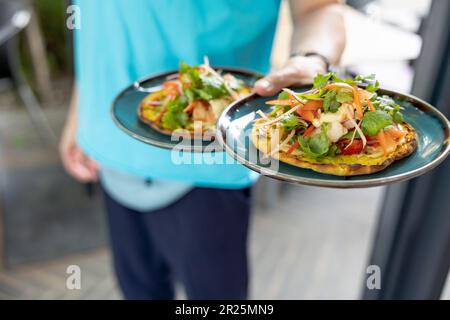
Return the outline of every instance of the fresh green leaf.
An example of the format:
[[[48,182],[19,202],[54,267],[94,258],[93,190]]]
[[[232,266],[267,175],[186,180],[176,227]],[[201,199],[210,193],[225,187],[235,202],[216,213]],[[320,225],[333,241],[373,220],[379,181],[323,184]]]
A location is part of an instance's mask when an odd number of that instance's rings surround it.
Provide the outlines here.
[[[339,108],[340,104],[336,99],[337,94],[337,90],[335,89],[327,92],[324,97],[323,107],[325,112],[336,112]]]
[[[308,156],[312,158],[318,158],[323,156],[327,154],[329,150],[329,141],[324,129],[321,132],[312,136],[304,137],[302,136],[298,136],[298,141],[303,152]]]
[[[340,103],[351,102],[352,102],[354,98],[353,96],[353,92],[349,90],[344,89],[340,89],[337,94],[336,97],[336,101]]]
[[[189,88],[187,88],[183,90],[185,95],[187,98],[190,104],[192,102],[196,99],[196,96],[195,91]]]
[[[189,71],[191,68],[188,64],[183,61],[181,61],[179,65],[179,73],[185,73],[189,72]]]
[[[296,94],[300,99],[303,99],[308,100],[321,98],[326,91],[327,90],[321,89],[320,88],[319,92],[315,93],[304,94],[300,93]]]
[[[355,78],[356,81],[361,81],[363,82],[369,80],[374,81],[376,77],[376,75],[375,74],[371,74],[369,75],[364,76],[362,75],[357,75]]]
[[[364,133],[365,134],[371,136],[378,134],[378,132],[387,126],[393,123],[392,117],[386,112],[382,110],[378,110],[371,112],[365,112],[362,122],[361,127]]]
[[[403,123],[404,121],[403,115],[400,111],[400,107],[397,103],[390,111],[389,109],[389,113],[394,121],[394,122],[399,123]]]
[[[313,87],[316,88],[320,88],[324,87],[331,78],[333,74],[331,73],[328,73],[324,74],[317,74],[313,81]]]
[[[223,83],[219,78],[214,75],[206,75],[202,74],[201,73],[200,78],[204,87],[211,86],[216,88],[220,88],[223,87]]]
[[[358,139],[360,138],[360,135],[358,131],[356,131],[356,134],[355,131],[350,131],[348,132],[339,139],[341,140],[345,140],[343,139],[351,140],[353,136],[354,133],[355,135],[355,138]]]
[[[289,107],[287,106],[275,106],[275,107],[271,112],[266,115],[269,117],[273,117],[277,115],[275,114],[277,114],[279,110],[283,110],[283,113],[288,110]]]
[[[283,119],[282,124],[285,129],[289,131],[302,127],[305,127],[304,123],[299,117],[292,114],[289,115]]]
[[[395,122],[400,124],[404,122],[404,118],[402,113],[400,112],[397,112],[393,113],[392,117],[394,121]]]
[[[380,84],[378,80],[376,80],[373,84],[372,82],[367,85],[365,89],[366,90],[370,92],[376,92],[379,88]]]
[[[209,92],[204,90],[198,89],[195,90],[196,93],[201,99],[208,100],[208,101],[214,99],[212,95],[208,93]]]
[[[333,82],[337,82],[346,83],[352,85],[356,85],[356,81],[354,79],[350,78],[342,78],[338,77],[335,73],[333,76]]]
[[[182,112],[184,109],[188,104],[188,99],[184,96],[178,96],[173,100],[169,101],[166,105],[168,110],[172,112],[177,113]]]
[[[382,95],[384,96],[377,97],[377,101],[379,102],[381,108],[383,109],[386,107],[396,108],[394,107],[398,104],[394,101],[394,99],[386,95]]]
[[[228,93],[224,87],[217,87],[211,86],[207,85],[209,86],[205,86],[201,89],[195,89],[195,90],[199,97],[205,100],[211,100],[219,98],[228,95]]]
[[[196,90],[198,94],[202,99],[209,100],[220,98],[220,97],[228,95],[228,92],[220,79],[219,79],[215,76],[208,76],[200,75],[200,78],[202,83],[202,87]]]
[[[335,144],[332,144],[329,148],[329,149],[326,156],[329,157],[333,157],[341,153],[341,151],[339,147]]]
[[[187,114],[183,112],[179,112],[167,111],[161,119],[163,127],[170,130],[174,130],[181,127],[185,126],[188,120],[188,116]]]
[[[181,62],[179,67],[180,79],[183,85],[189,85],[190,88],[201,88],[202,84],[202,82],[200,78],[200,73],[196,66],[191,67],[187,64],[183,62]]]
[[[278,100],[286,100],[290,98],[289,94],[287,92],[283,91],[281,91],[278,95]]]

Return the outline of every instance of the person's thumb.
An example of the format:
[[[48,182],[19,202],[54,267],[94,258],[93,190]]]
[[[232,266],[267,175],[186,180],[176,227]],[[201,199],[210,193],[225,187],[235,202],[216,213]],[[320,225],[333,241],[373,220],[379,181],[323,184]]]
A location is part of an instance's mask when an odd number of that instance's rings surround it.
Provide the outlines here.
[[[270,74],[267,76],[257,81],[254,86],[254,92],[262,96],[268,96],[276,94],[283,86],[282,83],[283,83],[281,77],[277,74],[273,73],[275,74]]]
[[[259,80],[255,83],[254,90],[257,94],[264,96],[268,96],[273,95],[279,92],[282,88],[287,87],[302,82],[302,74],[297,69],[290,66],[287,66],[271,73],[265,77]]]

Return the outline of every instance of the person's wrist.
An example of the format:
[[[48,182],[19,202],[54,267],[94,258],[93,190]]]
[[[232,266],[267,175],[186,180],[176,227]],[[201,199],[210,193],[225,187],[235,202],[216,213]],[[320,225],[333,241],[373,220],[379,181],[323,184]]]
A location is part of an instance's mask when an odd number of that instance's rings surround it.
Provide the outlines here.
[[[283,87],[287,87],[293,85],[312,84],[315,76],[320,73],[323,74],[327,72],[326,63],[318,57],[314,56],[294,56],[289,59],[284,66],[279,69],[275,70],[262,79],[258,80],[255,84],[254,88],[254,92],[264,96],[272,95],[280,91]]]
[[[310,74],[314,77],[318,73],[324,74],[328,72],[327,66],[321,58],[313,56],[304,57],[306,56],[294,56],[289,59],[288,65],[292,65],[302,73]]]
[[[295,52],[290,55],[290,59],[296,60],[300,59],[303,60],[310,61],[314,64],[320,66],[324,73],[328,72],[330,69],[330,63],[328,58],[323,55],[319,53],[313,52]]]

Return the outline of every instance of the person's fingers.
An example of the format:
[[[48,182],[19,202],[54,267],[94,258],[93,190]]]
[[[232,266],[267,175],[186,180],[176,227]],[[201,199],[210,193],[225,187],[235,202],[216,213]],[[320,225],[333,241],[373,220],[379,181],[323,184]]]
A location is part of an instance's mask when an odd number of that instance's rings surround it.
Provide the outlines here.
[[[97,175],[98,167],[96,163],[92,160],[86,156],[80,148],[76,147],[74,165],[73,169],[78,179],[83,182],[92,182],[97,181]]]
[[[83,153],[77,146],[74,146],[62,154],[62,158],[64,167],[69,174],[74,178],[80,182],[86,183],[87,182],[92,182],[97,180],[97,171],[98,167],[93,161],[86,157]]]
[[[91,179],[91,173],[87,166],[85,164],[85,159],[83,153],[77,148],[75,148],[72,152],[69,163],[69,173],[77,180],[81,182],[89,182]]]
[[[283,87],[287,87],[293,85],[311,84],[315,76],[319,73],[325,72],[324,65],[322,61],[312,57],[297,57],[292,59],[282,68],[273,72],[256,82],[253,90],[260,95],[265,96],[273,95],[279,92]]]
[[[263,96],[273,95],[279,92],[282,88],[287,87],[293,85],[298,85],[311,84],[313,79],[316,74],[310,70],[306,69],[300,71],[299,68],[292,66],[288,66],[272,73],[255,83],[254,91],[259,94]]]
[[[287,87],[296,84],[303,84],[308,82],[309,78],[300,72],[299,72],[294,68],[290,67],[281,69],[270,74],[264,78],[255,83],[254,91],[259,94],[264,96],[273,95],[280,91],[283,87]]]
[[[88,169],[90,172],[92,181],[98,181],[98,175],[99,165],[93,160],[86,156],[85,157],[85,164]]]

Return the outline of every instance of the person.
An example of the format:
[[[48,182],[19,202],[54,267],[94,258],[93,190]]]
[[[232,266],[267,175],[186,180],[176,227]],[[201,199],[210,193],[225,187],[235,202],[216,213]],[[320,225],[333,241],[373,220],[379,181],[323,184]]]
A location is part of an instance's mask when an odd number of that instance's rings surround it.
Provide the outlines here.
[[[191,299],[247,299],[248,289],[247,234],[249,222],[251,185],[257,180],[257,174],[236,163],[175,165],[171,160],[170,151],[147,145],[128,136],[114,125],[109,110],[116,94],[134,80],[153,73],[177,69],[180,60],[193,64],[201,63],[205,54],[214,65],[244,67],[267,74],[280,3],[279,0],[250,0],[246,1],[210,0],[187,1],[177,0],[116,0],[108,1],[76,0],[80,14],[80,29],[75,30],[75,44],[76,84],[60,145],[61,158],[66,171],[81,183],[100,181],[104,193],[114,265],[120,287],[126,299],[174,299],[174,285],[177,281],[184,286],[187,297]],[[310,83],[316,74],[326,72],[328,63],[338,63],[345,44],[345,35],[340,0],[291,0],[290,5],[294,26],[292,38],[292,56],[284,67],[270,73],[255,84],[254,90],[261,95],[274,95],[283,87],[299,83]]]

